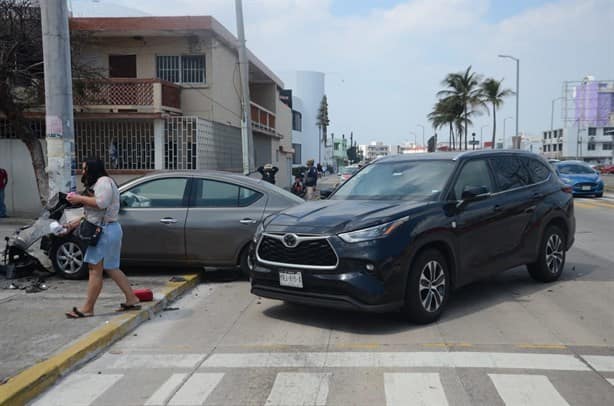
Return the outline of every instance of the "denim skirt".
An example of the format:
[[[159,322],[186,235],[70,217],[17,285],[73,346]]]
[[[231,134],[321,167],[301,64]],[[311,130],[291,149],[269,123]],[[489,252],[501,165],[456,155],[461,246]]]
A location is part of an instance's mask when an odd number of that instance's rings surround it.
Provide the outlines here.
[[[120,259],[122,238],[123,234],[121,226],[117,221],[103,226],[103,231],[96,246],[88,246],[84,259],[87,264],[97,264],[101,261],[103,261],[103,269],[110,270],[119,269],[120,265]]]

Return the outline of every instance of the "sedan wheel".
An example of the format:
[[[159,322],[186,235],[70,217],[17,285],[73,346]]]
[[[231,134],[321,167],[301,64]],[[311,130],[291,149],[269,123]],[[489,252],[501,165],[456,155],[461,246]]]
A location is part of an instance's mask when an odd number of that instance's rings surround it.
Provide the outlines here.
[[[448,300],[450,290],[448,265],[446,259],[439,250],[433,249],[428,249],[419,254],[412,265],[408,278],[406,290],[404,311],[410,321],[420,324],[430,323],[437,320],[440,316]]]
[[[68,279],[81,279],[86,276],[88,267],[84,260],[86,247],[82,242],[74,238],[64,239],[55,242],[51,248],[49,255],[56,273],[57,272],[62,276]]]

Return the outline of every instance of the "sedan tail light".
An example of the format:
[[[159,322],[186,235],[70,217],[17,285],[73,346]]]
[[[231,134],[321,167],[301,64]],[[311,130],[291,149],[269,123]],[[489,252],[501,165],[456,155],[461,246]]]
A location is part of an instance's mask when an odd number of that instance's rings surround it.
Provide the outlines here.
[[[573,187],[568,185],[564,186],[563,186],[561,190],[566,193],[572,194],[573,192]]]

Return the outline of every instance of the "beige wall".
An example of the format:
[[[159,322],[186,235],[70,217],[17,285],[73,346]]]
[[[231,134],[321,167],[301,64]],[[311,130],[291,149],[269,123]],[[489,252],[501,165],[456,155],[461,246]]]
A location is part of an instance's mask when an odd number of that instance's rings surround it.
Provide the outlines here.
[[[238,67],[236,74],[234,68],[237,64],[237,55],[224,45],[209,37],[147,37],[142,39],[106,37],[96,39],[95,45],[89,47],[82,57],[84,61],[100,68],[103,75],[108,76],[108,55],[115,54],[135,54],[137,61],[137,78],[147,79],[156,77],[156,55],[206,54],[206,84],[188,84],[182,85],[181,97],[181,108],[184,115],[196,115],[214,121],[233,126],[240,126],[240,99],[234,88],[239,89],[239,80]]]
[[[287,105],[280,101],[278,92],[276,88],[276,124],[278,134],[283,137],[274,143],[278,152],[281,145],[284,150],[290,150],[292,147],[292,114],[291,110]],[[291,173],[293,155],[289,153],[280,152],[279,152],[278,169],[279,167],[278,185],[281,187],[289,186],[292,182]],[[275,150],[274,149],[272,157],[277,157]]]
[[[40,202],[36,180],[29,151],[21,140],[13,139],[0,139],[0,167],[5,169],[8,174],[9,180],[5,190],[5,202],[7,209],[7,214],[12,217],[35,217],[39,215],[42,209]],[[47,150],[43,140],[43,151]]]
[[[276,100],[279,100],[279,95],[275,84],[255,84],[251,83],[249,87],[250,87],[250,99],[257,104],[274,113],[276,113]]]

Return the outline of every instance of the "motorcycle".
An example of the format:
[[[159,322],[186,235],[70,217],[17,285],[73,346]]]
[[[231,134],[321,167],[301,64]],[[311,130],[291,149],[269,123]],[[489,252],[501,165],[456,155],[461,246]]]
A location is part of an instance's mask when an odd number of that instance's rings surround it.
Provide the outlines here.
[[[4,263],[0,265],[0,273],[4,273],[7,279],[15,279],[31,275],[35,271],[48,271],[36,256],[32,255],[31,250],[35,243],[40,242],[40,247],[51,259],[54,265],[54,270],[58,271],[55,260],[50,254],[58,255],[58,241],[67,240],[78,246],[81,253],[81,262],[85,265],[82,260],[85,252],[85,245],[74,237],[70,236],[59,238],[52,234],[51,227],[54,222],[67,223],[76,216],[81,217],[83,210],[82,206],[72,206],[66,199],[66,194],[61,192],[51,199],[39,217],[31,224],[21,227],[14,232],[12,236],[5,238],[6,243],[2,258]],[[68,256],[73,257],[77,253],[66,251],[64,255],[68,260]]]

